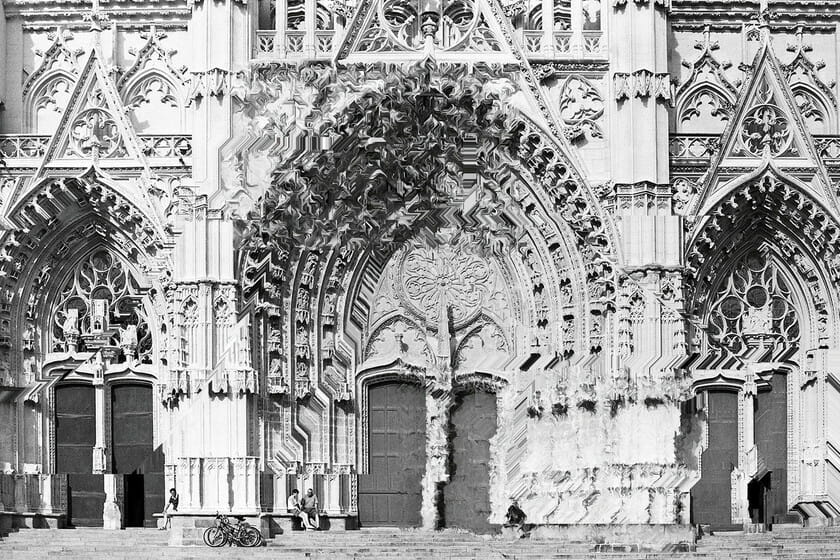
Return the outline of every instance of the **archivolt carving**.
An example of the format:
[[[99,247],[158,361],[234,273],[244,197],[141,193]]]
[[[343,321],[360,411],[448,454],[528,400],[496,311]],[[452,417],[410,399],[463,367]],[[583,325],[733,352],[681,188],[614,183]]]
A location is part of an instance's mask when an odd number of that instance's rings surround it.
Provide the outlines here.
[[[735,253],[748,241],[765,240],[770,247],[784,256],[784,262],[794,267],[804,288],[810,295],[815,314],[811,319],[814,337],[821,341],[836,335],[830,311],[834,304],[821,283],[825,277],[836,286],[840,280],[840,229],[828,212],[799,189],[771,173],[758,173],[724,198],[698,224],[693,233],[687,254],[687,267],[691,277],[697,281],[687,285],[691,312],[700,315],[702,310],[711,308],[713,294],[717,292],[718,279],[728,273],[724,271],[730,261],[723,256]],[[818,340],[811,340],[808,344],[816,344]],[[722,329],[725,325],[720,323],[718,328]]]
[[[512,205],[508,202],[511,195],[520,197],[534,187],[539,191],[535,204],[560,209],[561,216],[545,218],[543,227],[554,227],[549,220],[560,219],[569,230],[569,240],[575,244],[592,277],[611,277],[609,227],[595,201],[559,149],[548,140],[544,131],[512,111],[502,100],[508,98],[511,82],[493,72],[494,78],[484,84],[484,70],[473,73],[470,79],[481,90],[492,97],[497,116],[508,115],[502,129],[513,134],[510,147],[506,133],[485,139],[487,127],[478,130],[481,161],[498,161],[503,167],[488,177],[489,184],[506,183],[492,190],[482,189],[478,198],[482,203],[473,207],[466,222],[458,227],[477,228],[480,236],[486,225],[497,223],[496,215]],[[437,79],[458,84],[463,79],[460,69],[443,65],[434,68],[406,70],[376,66],[363,69],[354,66],[334,75],[327,68],[282,69],[276,79],[286,81],[294,73],[299,77],[298,84],[307,91],[295,92],[266,88],[265,84],[275,79],[272,74],[264,72],[255,74],[255,82],[243,102],[250,114],[269,116],[280,103],[275,103],[278,92],[287,98],[312,99],[314,104],[297,106],[297,118],[320,122],[322,113],[328,110],[360,111],[364,108],[353,101],[356,96],[363,95],[374,99],[391,99],[397,103],[409,102],[415,94],[412,84],[417,84],[415,73],[429,73],[434,88],[438,87]],[[273,247],[278,240],[289,239],[288,234],[277,230],[278,225],[287,222],[274,218],[269,211],[260,224],[253,224],[246,236],[253,252],[246,277],[262,282],[273,274],[265,266],[282,273],[283,267],[276,258],[289,252],[290,248]],[[313,195],[312,181],[332,168],[314,160],[303,167],[317,166],[318,172],[314,175],[302,167],[295,173],[303,173],[299,180],[275,183],[291,190],[269,194],[270,198],[289,199],[283,208],[294,209]],[[384,232],[387,243],[394,239],[393,226],[388,220],[395,219],[405,225],[408,210],[389,214],[390,218],[376,219],[364,236],[367,244]],[[253,121],[256,127],[251,133],[253,137],[287,137],[289,132],[285,130],[287,119],[260,118]],[[311,232],[329,244],[337,242],[335,228],[339,222],[333,217],[328,224],[319,217],[313,222]],[[364,209],[365,220],[359,221],[359,209],[351,212],[355,224],[341,235],[356,244],[357,225],[371,221]],[[506,169],[514,173],[522,171],[531,176],[525,187],[506,184],[516,175],[508,175]],[[323,152],[333,161],[350,161],[332,148]],[[609,298],[612,291],[610,278],[599,291],[598,298]],[[458,184],[459,178],[441,180],[440,185],[448,189]],[[370,149],[391,148],[388,142],[380,144],[373,137]],[[484,240],[479,246],[496,248],[502,246],[492,240]],[[342,99],[344,109],[329,106],[336,99]],[[479,169],[488,171],[498,166],[479,163]],[[296,232],[294,242],[308,243],[303,236]],[[424,157],[425,165],[436,165],[434,158]],[[320,97],[310,94],[319,88],[325,89]],[[364,180],[367,189],[380,183]],[[440,172],[424,172],[418,176],[433,176]],[[365,200],[367,196],[353,195],[353,200]],[[405,163],[404,170],[411,171],[413,164]],[[527,211],[524,218],[534,220],[537,213],[532,217]],[[462,91],[465,82],[451,92]],[[286,149],[299,143],[294,142],[279,149]],[[416,182],[410,173],[405,179]],[[465,116],[464,128],[471,117]],[[323,107],[314,99],[322,99]],[[353,123],[364,122],[354,118]],[[357,130],[354,134],[367,134]],[[312,138],[320,143],[325,140]],[[514,160],[520,163],[512,167]]]

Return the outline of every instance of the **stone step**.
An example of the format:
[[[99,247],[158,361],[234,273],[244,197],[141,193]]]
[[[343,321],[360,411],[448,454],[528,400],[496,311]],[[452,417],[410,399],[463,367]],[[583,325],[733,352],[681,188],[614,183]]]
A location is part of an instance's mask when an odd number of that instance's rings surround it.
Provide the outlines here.
[[[840,539],[832,539],[832,534],[823,530],[787,531],[776,533],[707,536],[700,540],[695,553],[651,552],[594,552],[592,543],[571,543],[558,539],[530,539],[512,540],[453,531],[434,533],[394,530],[339,532],[296,532],[279,535],[262,548],[245,550],[167,547],[169,533],[148,529],[133,529],[122,531],[106,531],[101,529],[51,530],[24,530],[10,534],[0,545],[0,559],[5,560],[31,560],[54,556],[92,560],[156,560],[160,558],[176,560],[196,560],[246,557],[255,559],[290,560],[407,560],[431,558],[445,560],[672,560],[676,559],[695,560],[840,560]]]

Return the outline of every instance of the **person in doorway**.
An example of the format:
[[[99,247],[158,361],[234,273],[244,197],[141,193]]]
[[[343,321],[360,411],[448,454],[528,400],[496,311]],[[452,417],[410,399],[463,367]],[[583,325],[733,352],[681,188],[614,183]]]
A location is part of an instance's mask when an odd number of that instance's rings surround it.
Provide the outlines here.
[[[300,497],[298,489],[293,489],[291,493],[287,499],[287,511],[292,514],[293,520],[296,518],[300,520],[301,526],[304,525],[300,502]]]
[[[524,538],[527,534],[525,526],[526,515],[520,507],[517,500],[514,499],[508,509],[506,515],[506,521],[505,526],[513,529],[518,533],[520,538]]]
[[[300,507],[303,514],[303,520],[305,528],[312,530],[319,530],[318,498],[310,487],[300,502]]]
[[[175,488],[171,488],[169,491],[169,499],[163,511],[163,525],[159,530],[165,530],[169,528],[171,522],[170,515],[178,510],[179,497]]]

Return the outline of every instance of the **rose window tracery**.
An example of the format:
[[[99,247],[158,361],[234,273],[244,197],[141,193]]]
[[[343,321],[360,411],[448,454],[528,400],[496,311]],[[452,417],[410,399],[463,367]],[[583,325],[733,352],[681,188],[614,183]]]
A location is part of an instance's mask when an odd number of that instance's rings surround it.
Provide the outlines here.
[[[792,138],[789,121],[778,107],[768,104],[764,104],[753,108],[744,119],[741,132],[742,140],[747,151],[754,156],[762,156],[766,150],[773,156],[781,155],[789,148]]]
[[[116,152],[120,145],[120,136],[116,122],[108,111],[98,108],[92,108],[83,111],[77,115],[71,126],[71,135],[73,150],[76,154],[85,157],[94,155],[101,156],[108,156]]]
[[[758,251],[751,251],[736,265],[726,283],[717,295],[711,308],[707,330],[710,342],[716,346],[724,347],[737,354],[746,349],[751,339],[769,339],[778,344],[797,345],[800,339],[800,328],[797,313],[792,301],[790,287],[778,271],[772,260]]]
[[[101,250],[95,252],[77,264],[60,291],[52,313],[52,350],[63,350],[76,343],[78,350],[84,350],[85,335],[101,331],[110,336],[112,344],[121,346],[128,352],[135,353],[141,362],[151,361],[152,345],[151,334],[141,308],[141,298],[136,284],[122,262],[107,251]]]
[[[476,316],[480,311],[492,288],[492,270],[490,264],[479,256],[459,251],[448,244],[434,249],[418,248],[408,252],[403,260],[401,268],[401,281],[405,302],[409,308],[431,325],[437,325],[441,312],[441,307],[446,307],[456,327],[465,323]]]

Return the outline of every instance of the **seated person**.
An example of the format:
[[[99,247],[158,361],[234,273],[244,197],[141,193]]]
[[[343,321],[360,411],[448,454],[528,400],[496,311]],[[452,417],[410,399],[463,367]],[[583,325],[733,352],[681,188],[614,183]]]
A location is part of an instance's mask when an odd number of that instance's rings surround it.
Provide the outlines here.
[[[520,533],[520,538],[527,536],[527,530],[525,525],[526,515],[519,506],[518,501],[514,499],[507,511],[505,527],[509,527],[514,529]]]
[[[176,512],[178,509],[179,497],[175,488],[171,488],[169,492],[170,496],[168,502],[163,511],[163,525],[158,529],[163,530],[168,529],[171,523],[170,517],[171,513]]]
[[[302,513],[300,505],[300,501],[299,490],[295,488],[292,491],[287,500],[287,511],[292,514],[293,522],[296,517],[300,522],[303,526],[303,520]]]
[[[303,519],[305,527],[312,530],[318,530],[319,526],[318,503],[317,495],[315,497],[313,490],[310,488],[300,502],[300,508],[304,515]]]

